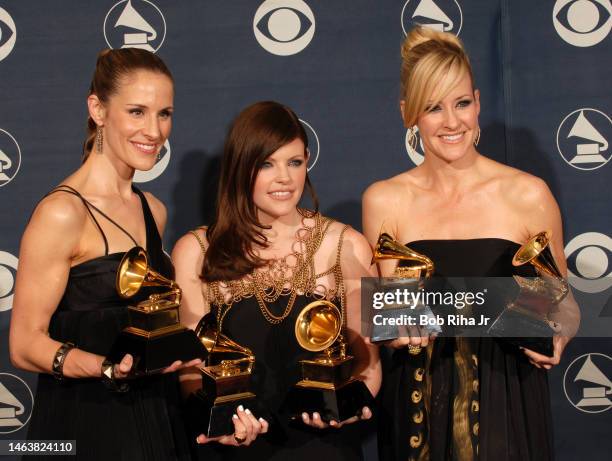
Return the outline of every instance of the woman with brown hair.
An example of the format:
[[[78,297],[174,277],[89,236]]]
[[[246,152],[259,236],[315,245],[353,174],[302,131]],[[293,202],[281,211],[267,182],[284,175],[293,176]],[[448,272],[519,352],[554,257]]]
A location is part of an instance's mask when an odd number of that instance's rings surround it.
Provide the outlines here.
[[[182,364],[176,361],[165,374],[127,381],[134,359],[128,354],[117,364],[105,359],[116,337],[127,324],[127,302],[117,294],[115,286],[116,271],[125,252],[136,245],[146,248],[152,268],[167,277],[172,275],[172,264],[163,251],[161,238],[166,220],[166,208],[152,194],[142,192],[131,183],[135,170],[150,170],[171,131],[174,93],[172,75],[161,59],[150,52],[138,49],[104,50],[99,54],[88,97],[88,135],[84,147],[82,165],[42,199],[34,211],[22,239],[10,330],[10,357],[15,367],[39,373],[33,413],[29,425],[28,439],[42,440],[76,440],[76,459],[91,460],[129,459],[134,460],[161,460],[189,459],[188,445],[178,413],[178,384],[173,372]],[[140,293],[133,302],[145,299]]]
[[[560,211],[544,180],[492,160],[478,153],[480,99],[468,57],[459,38],[419,26],[409,33],[402,47],[401,97],[400,108],[412,145],[416,146],[418,131],[425,153],[425,161],[415,168],[371,185],[363,196],[364,233],[371,244],[375,243],[382,225],[400,242],[433,260],[436,275],[454,277],[512,276],[518,270],[511,265],[513,254],[531,237],[543,230],[552,230],[552,251],[562,273],[566,274]],[[417,336],[402,338],[389,343],[394,350],[391,366],[384,379],[379,447],[382,460],[417,459],[447,460],[496,459],[503,460],[552,459],[553,453],[550,407],[546,370],[557,364],[565,346],[577,329],[579,314],[575,304],[557,319],[565,329],[554,337],[554,357],[549,357],[490,338],[472,339],[438,338],[429,346],[430,362],[423,358],[429,338]],[[394,270],[393,262],[380,264],[381,275],[390,275]]]
[[[318,414],[302,414],[302,421],[292,421],[284,405],[287,394],[300,378],[299,360],[310,357],[297,343],[294,331],[295,321],[301,309],[314,300],[323,299],[333,302],[345,314],[345,337],[355,358],[353,374],[364,380],[372,394],[376,394],[381,383],[377,349],[365,343],[360,333],[360,278],[369,274],[371,251],[363,236],[351,228],[321,215],[317,210],[318,203],[307,174],[308,140],[302,125],[292,110],[276,102],[261,102],[245,108],[233,122],[225,143],[215,219],[209,227],[197,229],[180,239],[173,252],[178,281],[185,291],[181,317],[187,326],[195,326],[203,315],[212,312],[225,335],[254,352],[253,390],[272,415],[272,420],[260,422],[268,432],[255,440],[239,435],[239,444],[251,443],[248,448],[220,447],[222,459],[329,459],[361,459],[361,442],[339,427],[359,418],[325,423]],[[310,191],[315,211],[298,207],[305,187]],[[185,389],[199,387],[199,374],[181,375]],[[365,407],[360,418],[368,419],[372,413]],[[204,443],[209,440],[201,434],[197,442]]]

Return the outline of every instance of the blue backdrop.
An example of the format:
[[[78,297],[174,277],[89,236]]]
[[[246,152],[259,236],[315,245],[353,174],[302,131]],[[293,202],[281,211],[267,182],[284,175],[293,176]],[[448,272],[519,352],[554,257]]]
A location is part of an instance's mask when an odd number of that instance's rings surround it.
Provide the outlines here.
[[[610,78],[612,7],[610,0],[251,0],[100,0],[93,3],[75,0],[0,0],[0,438],[25,439],[36,377],[12,368],[8,359],[8,329],[20,236],[36,202],[79,165],[86,118],[85,100],[97,53],[104,47],[140,46],[159,53],[173,71],[176,82],[174,129],[160,161],[151,172],[139,172],[136,179],[168,205],[169,221],[164,241],[167,251],[184,232],[207,221],[212,211],[221,148],[228,123],[245,105],[268,98],[292,106],[306,126],[313,152],[310,173],[325,213],[360,228],[360,195],[370,183],[410,168],[422,160],[422,149],[408,150],[398,107],[399,85],[399,48],[406,31],[416,22],[460,35],[467,46],[481,93],[481,153],[544,178],[559,201],[564,219],[566,252],[575,290],[585,293],[609,293],[612,282],[610,270],[612,214],[606,190],[611,178],[612,136]],[[611,449],[612,409],[612,346],[609,339],[579,339],[570,344],[560,365],[550,372],[557,455],[560,460],[608,458]],[[598,405],[584,398],[590,393],[604,393]],[[376,459],[371,439],[365,446],[369,460]]]

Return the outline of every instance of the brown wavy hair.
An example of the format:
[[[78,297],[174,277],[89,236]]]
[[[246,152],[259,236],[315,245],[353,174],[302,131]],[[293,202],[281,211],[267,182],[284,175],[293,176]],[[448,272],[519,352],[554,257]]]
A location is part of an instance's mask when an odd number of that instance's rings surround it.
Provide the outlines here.
[[[267,239],[262,232],[269,227],[260,223],[257,216],[257,210],[252,198],[253,190],[258,172],[267,158],[280,148],[296,139],[300,139],[304,144],[306,157],[308,145],[308,139],[302,123],[291,109],[279,103],[270,101],[256,103],[244,109],[232,123],[225,142],[217,198],[215,216],[206,233],[209,244],[202,267],[201,279],[206,282],[236,280],[264,265],[265,261],[257,256],[253,250],[254,246],[267,247]],[[305,187],[310,193],[314,210],[318,211],[318,201],[310,180],[306,174]]]
[[[127,48],[123,49],[104,49],[98,55],[95,69],[90,86],[88,96],[96,95],[102,103],[106,103],[112,95],[116,94],[121,84],[121,80],[138,70],[144,70],[164,74],[174,83],[172,74],[160,57],[146,50],[134,48]],[[89,115],[87,122],[87,133],[83,148],[82,160],[84,163],[93,148],[97,125]]]

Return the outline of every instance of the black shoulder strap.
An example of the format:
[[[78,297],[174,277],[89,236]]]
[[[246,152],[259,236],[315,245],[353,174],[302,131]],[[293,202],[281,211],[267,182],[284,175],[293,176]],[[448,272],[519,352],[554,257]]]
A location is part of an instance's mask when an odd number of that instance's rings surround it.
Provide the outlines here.
[[[70,186],[62,184],[48,193],[43,197],[46,197],[57,192],[65,192],[74,195],[80,199],[84,205],[88,213],[98,229],[102,237],[104,243],[105,251],[104,255],[108,255],[108,241],[106,236],[96,218],[91,210],[90,206],[93,207],[78,191]]]

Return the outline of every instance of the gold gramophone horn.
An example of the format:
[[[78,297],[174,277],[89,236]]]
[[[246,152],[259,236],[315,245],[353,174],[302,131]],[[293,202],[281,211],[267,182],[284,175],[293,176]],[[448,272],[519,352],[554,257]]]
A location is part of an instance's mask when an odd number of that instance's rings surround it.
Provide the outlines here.
[[[429,277],[433,274],[434,266],[433,261],[428,257],[417,252],[404,245],[397,242],[388,234],[384,232],[380,234],[375,247],[371,264],[379,260],[394,259],[411,262],[409,266],[400,266],[396,268],[396,275],[408,278],[417,278],[421,276],[423,271],[425,271],[425,277]]]
[[[176,302],[180,302],[180,292],[173,292],[179,289],[173,280],[168,279],[150,268],[148,264],[148,257],[146,252],[142,247],[136,246],[131,249],[125,254],[120,263],[116,278],[116,289],[120,296],[124,298],[129,298],[133,296],[140,290],[142,286],[164,286],[169,287],[172,291],[168,294],[175,294],[178,298]]]
[[[333,303],[323,300],[318,300],[311,303],[304,307],[298,316],[295,325],[295,335],[298,342],[301,347],[311,352],[317,352],[322,351],[332,346],[339,336],[342,328],[342,315],[340,311]]]
[[[254,359],[254,355],[250,349],[240,345],[219,331],[216,320],[213,315],[209,313],[202,318],[196,327],[195,332],[198,337],[208,352],[211,359],[214,358],[220,361],[225,354],[236,354],[236,355]]]
[[[513,257],[512,264],[515,266],[520,266],[530,262],[538,271],[557,278],[563,278],[554,259],[549,245],[551,237],[550,232],[544,231],[534,236],[530,240],[520,247]]]

